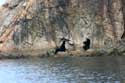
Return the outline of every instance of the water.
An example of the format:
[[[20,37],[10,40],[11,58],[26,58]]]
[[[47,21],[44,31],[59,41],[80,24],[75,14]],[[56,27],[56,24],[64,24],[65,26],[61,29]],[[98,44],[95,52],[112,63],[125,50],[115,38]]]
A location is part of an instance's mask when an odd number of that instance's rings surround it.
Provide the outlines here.
[[[36,58],[32,59],[18,59],[4,60],[0,60],[0,83],[125,83],[125,57],[77,57],[73,58],[69,57],[66,57],[62,58],[44,58],[40,59]]]

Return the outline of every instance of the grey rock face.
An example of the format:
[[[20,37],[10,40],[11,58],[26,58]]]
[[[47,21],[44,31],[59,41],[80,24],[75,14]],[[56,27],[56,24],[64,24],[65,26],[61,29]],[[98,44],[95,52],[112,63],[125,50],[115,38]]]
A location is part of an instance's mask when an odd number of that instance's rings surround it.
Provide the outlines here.
[[[91,48],[95,49],[96,48],[112,47],[117,44],[117,42],[121,40],[121,36],[123,35],[124,31],[123,11],[121,10],[122,6],[121,4],[121,0],[11,0],[7,2],[9,6],[5,7],[1,7],[0,12],[1,17],[0,18],[0,41],[1,41],[5,42],[0,45],[1,50],[5,51],[6,50],[11,47],[11,48],[16,49],[14,48],[21,49],[42,49],[55,48],[55,47],[60,45],[61,43],[60,38],[64,37],[70,40],[67,44],[66,43],[67,48],[82,48],[83,44],[83,40],[84,42],[87,37],[91,40]],[[9,46],[6,44],[10,44]]]

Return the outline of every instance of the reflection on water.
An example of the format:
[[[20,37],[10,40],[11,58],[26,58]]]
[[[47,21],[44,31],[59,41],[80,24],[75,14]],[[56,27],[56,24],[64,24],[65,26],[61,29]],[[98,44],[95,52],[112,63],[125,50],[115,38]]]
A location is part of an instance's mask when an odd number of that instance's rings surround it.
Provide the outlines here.
[[[46,58],[40,59],[36,58],[32,59],[26,59],[8,60],[0,60],[0,83],[125,83],[125,61],[124,57],[81,57],[70,58],[66,57],[64,58]]]

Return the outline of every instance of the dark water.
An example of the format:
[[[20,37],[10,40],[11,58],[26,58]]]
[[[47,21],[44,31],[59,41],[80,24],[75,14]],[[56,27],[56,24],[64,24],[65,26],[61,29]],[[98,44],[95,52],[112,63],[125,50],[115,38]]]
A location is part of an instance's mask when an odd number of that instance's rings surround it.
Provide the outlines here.
[[[64,58],[46,58],[40,59],[36,58],[32,59],[18,59],[4,60],[0,60],[0,83],[125,83],[125,57],[82,57],[70,58],[66,57]]]

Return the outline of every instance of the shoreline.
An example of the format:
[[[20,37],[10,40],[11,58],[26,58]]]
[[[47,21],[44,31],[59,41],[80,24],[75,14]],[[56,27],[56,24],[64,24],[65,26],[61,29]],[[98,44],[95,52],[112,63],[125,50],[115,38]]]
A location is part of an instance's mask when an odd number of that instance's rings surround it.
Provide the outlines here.
[[[32,58],[36,57],[40,58],[55,57],[92,57],[101,56],[99,57],[104,56],[125,56],[125,51],[124,49],[120,50],[121,49],[112,48],[114,49],[102,50],[91,50],[93,49],[86,51],[73,51],[65,52],[61,52],[55,55],[54,52],[54,50],[52,49],[46,50],[48,51],[44,50],[39,50],[41,49],[37,50],[33,50],[19,51],[21,50],[10,52],[0,52],[0,59],[15,59],[28,58]]]

